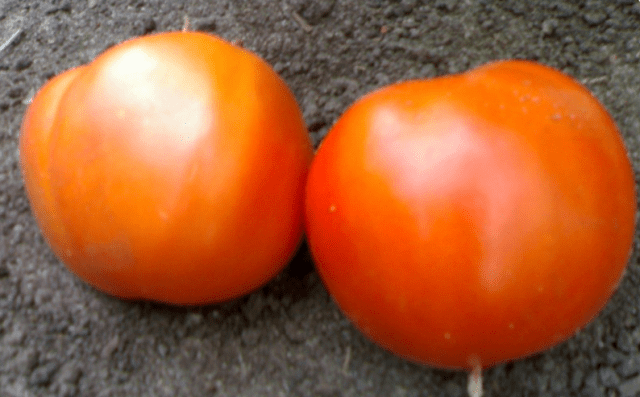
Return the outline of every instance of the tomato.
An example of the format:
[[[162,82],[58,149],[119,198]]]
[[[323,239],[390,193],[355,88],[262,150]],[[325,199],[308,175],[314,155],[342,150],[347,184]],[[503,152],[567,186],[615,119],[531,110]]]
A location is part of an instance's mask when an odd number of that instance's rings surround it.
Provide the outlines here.
[[[615,122],[592,94],[575,80],[551,68],[527,61],[502,61],[485,65],[464,74],[393,84],[359,99],[336,123],[321,144],[309,172],[306,201],[306,226],[308,242],[322,279],[339,306],[363,333],[386,349],[415,362],[451,369],[478,369],[537,353],[570,337],[599,313],[618,285],[628,260],[635,228],[636,200],[633,172]]]
[[[78,276],[100,290],[122,298],[151,300],[176,304],[206,304],[236,298],[264,284],[286,265],[299,245],[303,230],[304,187],[313,150],[300,110],[292,93],[278,75],[258,56],[210,35],[194,32],[172,32],[133,39],[113,47],[87,65],[67,71],[48,82],[35,97],[25,115],[20,137],[21,164],[27,192],[36,218],[54,253]]]

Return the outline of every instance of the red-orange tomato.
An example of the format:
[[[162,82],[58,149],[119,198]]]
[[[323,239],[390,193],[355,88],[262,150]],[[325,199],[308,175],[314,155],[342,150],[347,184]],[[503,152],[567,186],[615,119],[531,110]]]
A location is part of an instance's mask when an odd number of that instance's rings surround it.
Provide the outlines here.
[[[622,139],[611,117],[588,90],[569,77],[549,67],[526,61],[493,62],[469,72],[425,81],[411,81],[390,86],[361,98],[339,119],[319,148],[309,173],[306,201],[306,228],[310,247],[326,286],[346,315],[371,339],[400,356],[424,364],[455,369],[486,367],[539,352],[567,339],[597,315],[617,287],[628,260],[634,234],[636,199],[633,173]]]
[[[193,32],[172,32],[134,39],[113,47],[87,65],[66,72],[49,81],[35,97],[24,118],[20,139],[21,163],[27,192],[36,218],[53,251],[75,274],[100,290],[123,298],[152,300],[176,304],[205,304],[238,297],[266,283],[288,263],[303,234],[304,186],[313,151],[299,107],[287,86],[263,60],[251,53],[208,34]]]

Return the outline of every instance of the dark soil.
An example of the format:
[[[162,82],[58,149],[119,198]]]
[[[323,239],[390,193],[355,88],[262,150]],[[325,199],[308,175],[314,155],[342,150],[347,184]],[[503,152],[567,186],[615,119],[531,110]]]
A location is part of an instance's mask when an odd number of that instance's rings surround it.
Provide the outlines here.
[[[0,0],[0,43],[19,32],[0,55],[0,396],[268,396],[464,396],[466,374],[421,367],[396,358],[362,337],[336,308],[319,279],[304,247],[282,275],[249,296],[221,305],[187,309],[147,303],[123,302],[97,292],[73,276],[52,254],[32,217],[19,170],[17,144],[20,123],[29,99],[48,78],[69,68],[87,62],[112,44],[147,33],[181,29],[187,15],[193,29],[212,32],[230,40],[238,40],[271,63],[290,85],[302,107],[312,136],[317,143],[348,105],[368,91],[394,81],[459,72],[497,58],[524,58],[536,60],[568,72],[587,85],[611,112],[625,137],[636,171],[640,165],[640,4],[633,0],[546,1],[492,0],[276,0]],[[640,268],[634,254],[620,288],[600,316],[568,342],[535,357],[495,367],[485,373],[486,396],[640,396]]]

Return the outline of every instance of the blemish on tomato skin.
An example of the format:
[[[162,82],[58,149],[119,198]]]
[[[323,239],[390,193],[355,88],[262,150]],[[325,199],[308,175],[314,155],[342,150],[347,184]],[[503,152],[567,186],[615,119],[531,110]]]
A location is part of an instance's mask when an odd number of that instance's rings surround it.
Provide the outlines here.
[[[335,205],[331,205],[329,208],[329,211],[330,213],[334,213],[336,211],[336,207]]]
[[[449,332],[445,332],[444,335],[444,337],[446,340],[450,340],[451,338],[451,334]]]

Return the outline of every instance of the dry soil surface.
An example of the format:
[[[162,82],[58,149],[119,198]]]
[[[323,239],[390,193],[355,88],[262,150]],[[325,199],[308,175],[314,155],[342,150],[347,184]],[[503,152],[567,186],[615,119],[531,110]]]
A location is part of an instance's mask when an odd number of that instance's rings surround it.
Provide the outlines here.
[[[212,32],[230,40],[238,40],[271,63],[290,85],[300,103],[313,140],[318,143],[338,116],[360,95],[394,81],[460,72],[490,60],[509,58],[534,59],[563,70],[586,84],[612,113],[626,140],[635,169],[640,168],[640,4],[634,0],[560,0],[556,1],[488,0],[236,0],[0,0],[0,42],[11,41],[0,52],[0,396],[266,396],[464,396],[466,374],[423,367],[398,359],[365,339],[341,314],[325,290],[304,247],[280,277],[246,297],[225,304],[186,309],[148,303],[120,301],[93,290],[69,273],[50,251],[31,214],[18,165],[17,137],[28,99],[49,77],[88,61],[113,44],[137,35],[181,29],[187,15],[193,29]],[[485,373],[486,396],[632,396],[640,394],[640,268],[634,253],[622,284],[600,316],[568,342],[534,357],[492,368]]]

